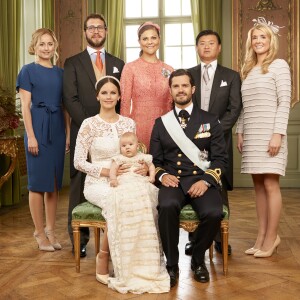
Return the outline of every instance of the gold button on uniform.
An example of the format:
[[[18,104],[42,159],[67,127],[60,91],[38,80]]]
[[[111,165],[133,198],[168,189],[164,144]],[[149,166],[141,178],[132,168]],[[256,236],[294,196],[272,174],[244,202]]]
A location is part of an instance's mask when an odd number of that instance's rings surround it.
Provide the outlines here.
[[[178,160],[177,165],[180,166],[181,164],[180,160],[179,162]]]
[[[180,179],[180,176],[175,176],[179,179]]]
[[[193,174],[196,175],[197,173],[197,171],[193,171]]]
[[[178,170],[178,174],[181,174],[183,172],[180,170]]]
[[[182,154],[180,153],[179,152],[178,157],[182,157]]]

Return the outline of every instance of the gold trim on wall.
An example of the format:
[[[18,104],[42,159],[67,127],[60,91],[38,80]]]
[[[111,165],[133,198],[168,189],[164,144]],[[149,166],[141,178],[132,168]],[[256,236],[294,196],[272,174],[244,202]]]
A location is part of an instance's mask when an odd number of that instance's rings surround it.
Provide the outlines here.
[[[240,71],[241,68],[247,35],[248,30],[253,26],[252,20],[262,16],[268,21],[270,21],[277,25],[281,26],[279,40],[280,42],[279,57],[285,59],[288,63],[290,67],[292,80],[292,108],[300,99],[300,79],[299,74],[300,64],[299,43],[300,45],[299,30],[299,0],[283,0],[279,1],[275,0],[271,1],[262,0],[258,1],[248,0],[232,0],[232,66],[236,71]]]

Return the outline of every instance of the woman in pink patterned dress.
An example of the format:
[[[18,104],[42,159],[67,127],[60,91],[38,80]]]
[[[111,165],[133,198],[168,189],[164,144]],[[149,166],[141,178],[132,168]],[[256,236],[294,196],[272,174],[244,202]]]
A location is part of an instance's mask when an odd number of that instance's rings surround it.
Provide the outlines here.
[[[129,117],[135,120],[138,139],[142,142],[149,148],[150,138],[155,119],[166,113],[172,109],[172,99],[169,92],[168,79],[170,74],[174,69],[157,58],[157,53],[160,43],[160,26],[151,22],[145,22],[139,27],[138,32],[139,43],[141,48],[140,57],[136,60],[125,65],[121,78],[121,115]]]

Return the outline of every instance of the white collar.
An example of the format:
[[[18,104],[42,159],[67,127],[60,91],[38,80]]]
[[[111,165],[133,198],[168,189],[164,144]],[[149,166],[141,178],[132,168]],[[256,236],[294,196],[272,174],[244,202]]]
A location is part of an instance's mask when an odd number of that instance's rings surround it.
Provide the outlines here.
[[[191,115],[193,108],[193,102],[191,102],[191,104],[187,107],[183,109],[185,110]],[[175,110],[178,116],[179,113],[182,109],[176,106],[175,105]]]
[[[89,46],[87,46],[87,50],[90,56],[98,51],[98,50],[95,49]],[[105,48],[102,48],[100,49],[101,53],[105,53]]]
[[[209,63],[211,66],[211,68],[214,72],[216,70],[218,62],[216,61],[218,60],[215,60]],[[201,63],[201,69],[203,70],[205,65],[208,65],[206,63],[202,62]]]

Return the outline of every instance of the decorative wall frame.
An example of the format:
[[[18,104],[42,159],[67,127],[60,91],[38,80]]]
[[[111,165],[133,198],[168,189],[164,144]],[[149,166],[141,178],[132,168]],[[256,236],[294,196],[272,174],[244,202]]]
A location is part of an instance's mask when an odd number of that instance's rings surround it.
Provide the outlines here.
[[[280,47],[278,57],[285,59],[288,63],[290,67],[292,79],[292,107],[300,100],[300,56],[299,51],[300,45],[299,30],[300,32],[299,15],[300,8],[298,0],[232,0],[232,61],[233,69],[240,71],[243,59],[248,30],[254,25],[253,19],[257,19],[259,17],[263,17],[268,21],[272,22],[280,27],[279,38]]]

